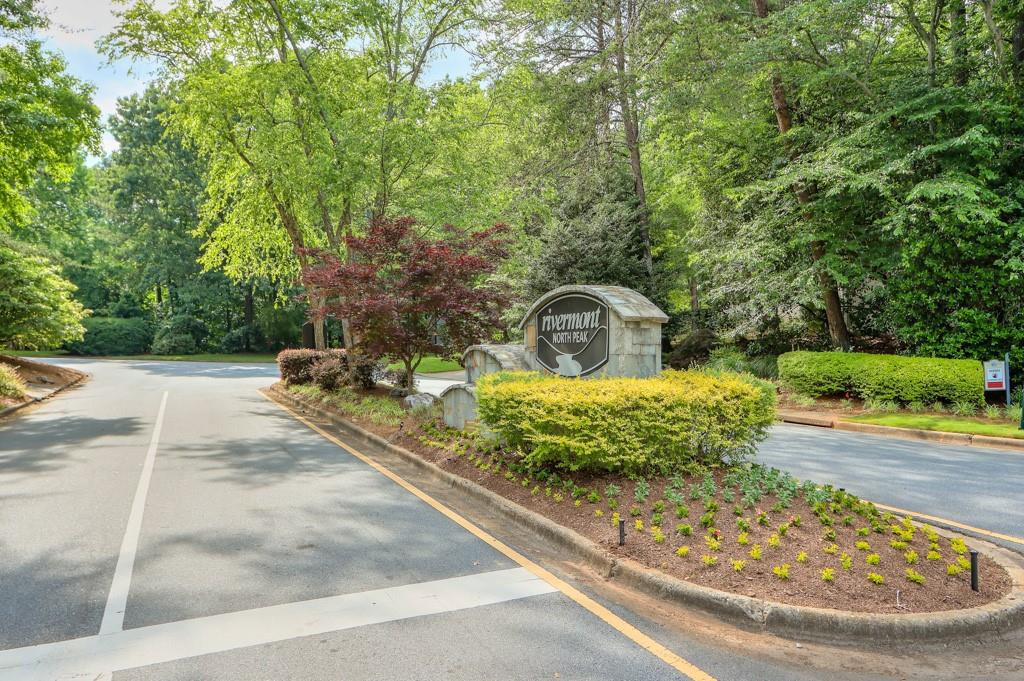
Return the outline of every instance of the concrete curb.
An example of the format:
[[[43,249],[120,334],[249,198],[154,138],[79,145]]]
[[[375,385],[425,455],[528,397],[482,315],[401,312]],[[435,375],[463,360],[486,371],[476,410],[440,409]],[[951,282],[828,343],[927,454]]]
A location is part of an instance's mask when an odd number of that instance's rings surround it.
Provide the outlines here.
[[[788,605],[716,590],[682,581],[628,559],[613,556],[592,541],[471,481],[449,472],[315,404],[297,398],[275,384],[265,392],[275,400],[328,421],[354,441],[382,448],[441,482],[489,505],[510,520],[541,534],[603,575],[651,596],[671,601],[684,607],[694,607],[740,626],[795,639],[843,644],[903,644],[907,642],[941,642],[974,638],[993,633],[1002,633],[1024,625],[1024,562],[1017,554],[987,542],[969,537],[972,546],[979,549],[1008,571],[1013,585],[1009,594],[996,602],[965,610],[901,615],[861,613]],[[944,530],[935,530],[946,536],[964,536]]]
[[[0,419],[1,419],[29,406],[48,400],[58,394],[79,384],[89,377],[89,374],[81,373],[81,375],[69,382],[40,397],[31,398],[26,401],[0,410]]]
[[[873,424],[845,421],[829,415],[821,415],[813,413],[780,411],[778,417],[781,422],[828,428],[850,432],[858,432],[902,439],[968,446],[975,446],[1014,450],[1014,453],[1024,453],[1024,439],[1009,438],[896,427]]]

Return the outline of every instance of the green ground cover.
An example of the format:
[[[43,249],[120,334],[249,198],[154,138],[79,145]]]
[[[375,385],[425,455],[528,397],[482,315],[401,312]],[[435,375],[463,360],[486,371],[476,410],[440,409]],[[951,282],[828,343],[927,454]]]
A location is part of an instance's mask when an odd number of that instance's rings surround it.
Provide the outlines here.
[[[895,413],[891,414],[867,414],[842,418],[842,420],[863,423],[869,423],[886,426],[948,432],[1024,439],[1024,431],[1019,429],[1018,424],[967,417],[959,417],[951,415],[935,415]]]
[[[420,364],[417,368],[417,373],[435,373],[461,370],[462,368],[457,362],[445,359],[432,355],[428,355],[423,358]],[[400,370],[404,369],[404,365],[399,362],[389,364],[389,369],[396,370]]]

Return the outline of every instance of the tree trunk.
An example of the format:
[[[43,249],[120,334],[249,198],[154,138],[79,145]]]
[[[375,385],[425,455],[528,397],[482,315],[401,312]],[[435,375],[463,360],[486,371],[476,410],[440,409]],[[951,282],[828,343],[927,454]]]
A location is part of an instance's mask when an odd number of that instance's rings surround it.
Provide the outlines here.
[[[817,269],[816,275],[821,291],[827,317],[829,334],[833,344],[845,351],[850,350],[852,346],[849,332],[843,312],[841,299],[835,279],[820,263],[827,251],[827,244],[819,239],[812,242],[811,249],[812,261]],[[781,75],[774,71],[771,76],[771,96],[780,134],[784,136],[792,129],[792,116]],[[808,206],[812,199],[809,191],[802,187],[793,187],[800,206]],[[752,0],[756,17],[763,19],[768,16],[767,0]],[[790,160],[797,158],[795,152],[790,150]]]
[[[618,2],[614,19],[615,41],[615,63],[620,107],[626,146],[629,154],[629,162],[634,184],[634,189],[641,213],[639,221],[639,234],[641,241],[643,261],[648,278],[653,282],[653,262],[645,184],[643,176],[640,149],[638,117],[633,107],[625,54],[625,37],[622,19],[622,5]]]
[[[691,308],[691,326],[694,331],[700,329],[700,307],[697,282],[695,277],[691,275],[689,279],[690,302]]]
[[[156,303],[158,307],[162,307],[163,301],[163,294],[162,285],[158,283],[155,288],[156,298]]]
[[[244,316],[243,324],[246,329],[244,339],[244,347],[246,352],[251,352],[251,335],[249,331],[254,325],[254,296],[253,285],[250,281],[246,286],[243,312]]]
[[[966,21],[966,9],[964,0],[952,0],[950,7],[950,38],[953,67],[953,84],[959,87],[965,86],[968,82],[969,74],[966,56],[965,39],[967,26]]]

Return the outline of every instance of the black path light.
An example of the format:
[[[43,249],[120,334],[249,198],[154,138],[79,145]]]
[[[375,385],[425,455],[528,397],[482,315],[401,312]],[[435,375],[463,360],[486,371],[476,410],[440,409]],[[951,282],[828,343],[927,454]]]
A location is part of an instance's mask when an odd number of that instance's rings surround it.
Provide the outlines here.
[[[971,573],[971,587],[973,591],[978,592],[979,590],[978,556],[978,551],[974,549],[969,550],[970,555]]]
[[[619,545],[621,546],[625,544],[625,520],[621,518],[619,520]]]

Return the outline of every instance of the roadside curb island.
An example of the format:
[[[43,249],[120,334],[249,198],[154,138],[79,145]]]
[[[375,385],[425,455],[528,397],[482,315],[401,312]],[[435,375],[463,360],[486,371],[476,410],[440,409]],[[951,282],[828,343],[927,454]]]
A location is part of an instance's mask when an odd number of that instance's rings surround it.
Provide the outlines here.
[[[834,429],[839,431],[856,432],[903,439],[969,446],[1010,449],[1017,453],[1024,453],[1024,439],[916,429],[846,421],[827,415],[811,412],[781,411],[777,414],[780,422]]]
[[[32,405],[40,403],[47,400],[64,391],[78,385],[91,376],[87,373],[75,370],[78,375],[70,381],[61,385],[50,391],[47,394],[35,397],[30,397],[26,401],[0,409],[0,419],[4,418]]]
[[[947,537],[962,536],[1007,571],[1013,581],[1010,593],[998,601],[965,610],[900,615],[859,613],[783,604],[703,587],[671,577],[629,559],[616,557],[606,552],[596,543],[471,481],[449,472],[317,405],[298,399],[277,384],[264,390],[267,396],[281,404],[329,422],[355,441],[381,448],[440,481],[493,508],[506,518],[537,532],[580,559],[607,579],[614,579],[645,594],[687,607],[694,607],[737,625],[789,638],[838,644],[887,645],[914,642],[947,642],[952,640],[975,639],[988,634],[1001,634],[1024,625],[1024,560],[1016,554],[991,543],[944,530],[936,530]]]

